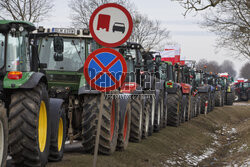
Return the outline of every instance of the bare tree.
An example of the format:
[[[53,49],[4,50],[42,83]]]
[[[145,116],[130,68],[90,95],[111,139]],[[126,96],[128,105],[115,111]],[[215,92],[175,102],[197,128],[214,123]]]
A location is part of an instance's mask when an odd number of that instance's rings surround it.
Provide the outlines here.
[[[227,60],[223,61],[223,62],[220,66],[220,72],[226,72],[230,74],[230,76],[235,77],[237,73],[236,72],[234,68],[234,63],[233,62],[229,60]]]
[[[94,11],[95,9],[104,4],[109,3],[116,3],[121,5],[125,7],[129,12],[133,14],[134,12],[134,5],[127,0],[126,1],[122,0],[70,0],[69,6],[72,12],[71,17],[73,26],[77,27],[78,28],[88,28],[89,26],[89,21],[90,17]]]
[[[29,21],[35,23],[42,21],[48,14],[52,9],[54,5],[53,4],[53,0],[1,0],[0,3],[0,18],[3,19],[11,19],[16,20]]]
[[[184,14],[185,15],[190,12],[194,10],[195,11],[201,11],[209,8],[214,7],[223,2],[227,0],[176,0],[174,1],[178,1],[186,10]]]
[[[154,21],[149,19],[146,15],[142,15],[142,14],[137,13],[132,17],[134,17],[133,21],[134,23],[133,32],[130,38],[130,41],[136,42],[142,44],[146,50],[157,49],[157,47],[167,41],[165,40],[168,39],[169,39],[169,32],[166,28],[162,28],[161,23],[157,20]]]
[[[242,77],[250,80],[250,62],[247,63],[241,68],[240,73],[241,78]]]
[[[218,35],[218,40],[217,46],[220,48],[225,48],[231,51],[232,55],[237,55],[236,57],[242,56],[248,59],[250,59],[250,17],[250,0],[173,0],[179,2],[186,10],[185,15],[192,11],[203,11],[203,10],[207,11],[204,18],[203,26]],[[210,9],[215,8],[212,10],[207,10]]]
[[[231,51],[236,55],[245,57],[250,59],[250,9],[247,2],[249,0],[227,0],[224,2],[219,4],[214,12],[210,12],[206,14],[205,19],[203,23],[203,26],[208,28],[211,31],[215,33],[218,37],[218,47],[222,47],[227,49]]]

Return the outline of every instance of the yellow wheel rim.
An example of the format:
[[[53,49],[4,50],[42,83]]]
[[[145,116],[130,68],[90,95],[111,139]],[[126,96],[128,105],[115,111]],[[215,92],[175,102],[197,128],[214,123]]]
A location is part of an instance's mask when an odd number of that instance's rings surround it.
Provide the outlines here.
[[[38,130],[38,139],[40,152],[43,152],[45,148],[46,144],[47,134],[47,115],[46,106],[44,101],[42,101],[40,107],[39,117]]]
[[[58,151],[60,151],[62,146],[63,140],[63,121],[61,117],[59,121],[58,134]]]

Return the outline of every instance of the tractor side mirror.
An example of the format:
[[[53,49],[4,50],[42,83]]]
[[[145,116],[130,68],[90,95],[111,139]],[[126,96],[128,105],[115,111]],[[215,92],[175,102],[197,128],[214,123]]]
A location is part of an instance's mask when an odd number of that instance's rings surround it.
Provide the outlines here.
[[[64,50],[64,45],[63,38],[58,36],[54,37],[54,42],[53,40],[54,46],[54,52],[60,54],[62,54]]]
[[[61,53],[56,53],[58,52],[54,53],[54,60],[57,61],[63,61],[63,54]]]
[[[160,63],[161,61],[161,56],[159,55],[158,54],[155,58],[156,63]]]

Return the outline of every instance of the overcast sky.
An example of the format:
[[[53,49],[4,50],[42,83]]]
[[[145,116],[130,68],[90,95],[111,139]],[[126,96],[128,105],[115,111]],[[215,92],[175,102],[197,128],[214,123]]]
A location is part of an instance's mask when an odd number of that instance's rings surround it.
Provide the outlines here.
[[[215,60],[221,63],[225,60],[230,60],[234,62],[235,68],[238,72],[241,67],[246,61],[241,61],[227,55],[228,51],[222,50],[215,49],[216,41],[216,36],[213,34],[200,27],[201,26],[197,23],[202,21],[202,17],[198,15],[190,14],[186,17],[183,16],[184,9],[177,3],[170,0],[131,0],[136,6],[139,11],[144,14],[148,15],[150,19],[156,19],[161,21],[163,25],[171,32],[171,40],[176,42],[181,45],[181,57],[188,59],[192,59],[197,61],[203,58],[210,60]],[[51,15],[48,19],[39,24],[44,26],[48,28],[57,27],[71,27],[70,13],[70,9],[68,8],[69,0],[55,0],[55,6]]]

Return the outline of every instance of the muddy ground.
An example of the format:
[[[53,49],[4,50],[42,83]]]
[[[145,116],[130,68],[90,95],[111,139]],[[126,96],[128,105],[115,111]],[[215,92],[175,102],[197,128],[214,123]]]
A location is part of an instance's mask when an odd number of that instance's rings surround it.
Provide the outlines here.
[[[217,166],[250,166],[250,102],[246,103],[242,102],[243,103],[237,103],[233,106],[216,107],[215,110],[207,115],[201,115],[183,124],[179,128],[169,127],[162,129],[159,133],[155,133],[146,140],[144,140],[140,143],[129,143],[129,146],[127,150],[123,152],[116,152],[111,156],[98,156],[98,166],[105,167],[110,167],[117,166],[121,167],[130,166],[141,166],[145,167],[160,166]],[[61,167],[92,166],[93,155],[82,154],[77,144],[74,148],[66,146],[68,152],[64,155],[63,161],[58,163],[49,163],[48,167]]]

